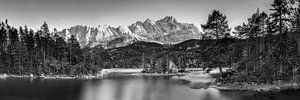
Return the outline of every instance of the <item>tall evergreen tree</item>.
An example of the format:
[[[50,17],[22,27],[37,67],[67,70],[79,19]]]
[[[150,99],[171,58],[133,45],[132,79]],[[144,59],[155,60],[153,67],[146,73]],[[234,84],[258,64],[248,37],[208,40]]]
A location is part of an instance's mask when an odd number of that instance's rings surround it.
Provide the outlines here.
[[[73,65],[79,62],[80,60],[81,52],[79,42],[77,40],[74,35],[70,35],[72,36],[68,39],[68,49],[69,49],[68,53],[68,57],[69,59],[68,58],[69,63]]]
[[[49,50],[50,33],[48,25],[45,21],[44,23],[41,27],[40,32],[40,37],[41,35],[40,39],[42,43],[42,47],[43,59],[43,66],[47,66],[45,64],[46,58],[48,58]]]
[[[246,38],[250,38],[247,36],[248,34],[247,35],[248,31],[248,26],[244,23],[241,25],[239,25],[234,28],[235,31],[232,33],[234,34],[236,38],[245,39]]]
[[[206,24],[202,24],[201,26],[207,36],[214,39],[219,39],[225,37],[225,34],[230,32],[231,30],[228,25],[227,17],[219,11],[218,10],[214,10],[213,9],[212,14],[209,15],[208,20]]]
[[[3,72],[4,72],[6,66],[5,63],[4,64],[6,57],[5,59],[6,55],[6,54],[5,50],[6,52],[5,48],[6,49],[5,45],[7,38],[6,34],[6,30],[4,28],[4,23],[1,23],[0,26],[0,73]]]
[[[253,38],[266,35],[267,31],[267,24],[268,16],[265,12],[261,12],[258,8],[256,12],[257,13],[254,13],[249,19],[248,17],[248,21],[247,23],[243,23],[243,25],[238,25],[240,26],[235,27],[236,32],[234,33],[240,37],[245,38]]]
[[[248,20],[249,32],[248,34],[249,38],[262,36],[266,34],[266,25],[267,27],[266,23],[268,16],[265,12],[261,12],[258,8],[256,12],[256,13],[253,14]]]
[[[10,45],[12,45],[16,42],[19,42],[19,38],[17,29],[13,28],[12,28],[8,30],[9,32],[9,37]]]
[[[290,6],[289,5],[290,15],[291,13],[290,17],[291,25],[290,23],[291,27],[291,31],[294,32],[300,32],[300,0],[290,0],[290,2],[288,2]]]
[[[202,24],[201,26],[202,28],[205,32],[206,36],[213,39],[217,39],[217,44],[219,44],[220,46],[221,47],[221,42],[220,44],[219,39],[224,38],[226,35],[226,33],[229,33],[231,29],[229,28],[228,24],[227,17],[219,11],[218,10],[214,10],[211,12],[213,13],[208,16],[208,20],[206,24]],[[217,65],[219,68],[220,74],[220,78],[222,78],[222,72],[221,57],[220,59],[221,53],[221,48],[220,48],[215,48],[218,49],[216,53]]]
[[[279,32],[281,35],[284,31],[288,31],[288,25],[287,27],[288,22],[290,19],[289,20],[290,11],[288,7],[288,0],[273,0],[275,1],[271,4],[272,8],[273,9],[269,9],[273,12],[270,15],[272,19],[273,22],[278,23],[276,24],[277,28],[276,27],[278,33]]]
[[[41,33],[42,31],[41,36],[44,37],[50,37],[50,33],[48,25],[45,21],[41,27]]]
[[[0,45],[1,47],[0,48],[3,48],[4,50],[4,46],[6,42],[7,38],[6,31],[2,25],[0,25]]]

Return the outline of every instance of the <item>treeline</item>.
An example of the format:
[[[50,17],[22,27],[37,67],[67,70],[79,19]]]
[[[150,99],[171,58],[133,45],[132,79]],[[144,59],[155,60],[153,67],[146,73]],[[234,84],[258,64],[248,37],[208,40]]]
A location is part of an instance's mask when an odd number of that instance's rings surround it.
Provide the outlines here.
[[[218,67],[221,71],[223,67],[230,67],[232,70],[220,74],[220,81],[227,83],[238,82],[250,82],[265,83],[280,80],[295,80],[300,79],[300,69],[299,65],[300,53],[299,45],[300,39],[300,0],[274,0],[270,14],[263,12],[258,9],[245,23],[234,28],[233,35],[228,25],[227,17],[219,11],[215,10],[208,16],[208,20],[206,24],[201,25],[203,32],[203,38],[200,40],[190,40],[174,45],[162,45],[153,43],[137,42],[124,47],[109,49],[105,50],[100,46],[92,48],[80,48],[79,44],[75,36],[61,37],[55,28],[53,32],[50,32],[47,24],[45,22],[36,32],[26,27],[22,27],[16,28],[9,26],[7,20],[0,23],[0,73],[15,74],[37,74],[35,75],[46,74],[54,75],[61,74],[73,75],[84,74],[96,74],[102,68],[150,68],[149,72],[154,72],[165,73],[169,71],[172,64],[179,69],[194,67],[213,68]]]
[[[220,74],[221,78],[223,78],[223,82],[233,83],[234,82],[247,82],[264,83],[271,82],[279,80],[296,80],[300,78],[299,73],[300,69],[299,64],[299,51],[300,21],[300,4],[299,0],[275,0],[272,4],[271,13],[267,14],[263,12],[258,9],[249,19],[248,17],[248,22],[242,24],[234,28],[236,30],[232,33],[235,35],[231,37],[229,33],[231,29],[228,26],[228,22],[225,15],[216,10],[210,15],[207,24],[201,25],[205,33],[204,35],[204,39],[216,39],[219,45],[217,49],[212,51],[216,52],[215,53],[216,59],[216,64],[221,71],[222,67],[230,66],[235,65],[233,70],[224,74],[225,75]],[[221,45],[222,40],[227,38],[235,38],[245,40],[242,42],[238,42],[238,44],[242,44],[242,47],[231,48],[227,48],[228,46]],[[241,58],[233,62],[229,59],[237,57]],[[230,55],[230,51],[240,51],[233,55]],[[229,60],[232,63],[228,63]]]
[[[64,74],[68,75],[85,74],[90,74],[97,73],[99,69],[96,66],[87,64],[87,58],[84,58],[83,53],[83,49],[81,49],[77,40],[73,35],[67,38],[63,38],[59,36],[55,28],[53,32],[50,32],[48,26],[45,22],[37,32],[27,28],[27,26],[23,27],[15,28],[9,25],[7,20],[4,22],[0,22],[0,73],[12,74],[23,75],[36,74],[34,75],[46,74],[53,75]]]

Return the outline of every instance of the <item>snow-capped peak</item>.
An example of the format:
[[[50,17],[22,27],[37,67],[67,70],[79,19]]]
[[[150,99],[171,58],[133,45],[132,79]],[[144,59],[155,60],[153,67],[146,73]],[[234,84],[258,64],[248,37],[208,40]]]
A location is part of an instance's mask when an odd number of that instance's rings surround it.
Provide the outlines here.
[[[110,26],[106,24],[103,25],[98,25],[98,27],[97,27],[99,31],[104,31]]]
[[[122,33],[128,34],[132,34],[132,33],[128,27],[129,26],[119,26],[119,31]]]
[[[199,32],[197,27],[192,24],[188,24],[182,23],[177,22],[176,19],[171,16],[167,16],[157,21],[152,20],[148,18],[144,22],[140,21],[137,21],[137,22],[130,25],[131,26],[126,26],[112,27],[106,24],[102,25],[98,25],[97,27],[89,27],[87,30],[86,27],[76,27],[68,29],[65,30],[64,35],[65,33],[65,38],[66,40],[70,38],[72,34],[77,36],[78,41],[80,41],[82,47],[83,46],[87,46],[87,45],[92,47],[98,45],[107,45],[116,42],[110,42],[113,41],[121,41],[123,36],[126,40],[122,42],[135,41],[157,41],[163,43],[165,43],[176,42],[176,43],[191,39],[199,38],[201,35],[198,36]],[[118,43],[114,45],[118,46]]]
[[[151,23],[149,24],[154,25],[155,23],[155,21],[148,18],[147,18],[144,23]]]

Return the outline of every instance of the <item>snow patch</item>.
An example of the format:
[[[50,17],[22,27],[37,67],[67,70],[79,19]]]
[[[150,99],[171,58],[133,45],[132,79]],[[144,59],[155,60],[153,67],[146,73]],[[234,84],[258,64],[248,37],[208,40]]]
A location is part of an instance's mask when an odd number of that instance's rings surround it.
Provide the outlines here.
[[[67,41],[71,38],[72,34],[68,31],[70,30],[66,30],[66,34],[65,41]]]
[[[132,34],[132,33],[128,27],[126,26],[120,26],[119,29],[123,34]]]

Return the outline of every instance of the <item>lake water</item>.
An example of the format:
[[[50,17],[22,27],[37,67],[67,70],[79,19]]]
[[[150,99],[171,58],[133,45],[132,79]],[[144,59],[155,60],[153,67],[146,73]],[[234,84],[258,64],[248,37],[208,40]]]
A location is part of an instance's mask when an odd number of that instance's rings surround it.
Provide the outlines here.
[[[173,79],[169,77],[155,76],[141,76],[119,75],[112,75],[106,78],[97,80],[52,80],[30,79],[0,79],[0,100],[299,100],[300,96],[300,90],[291,90],[285,91],[278,93],[268,94],[264,94],[246,91],[220,91],[216,89],[211,88],[205,89],[193,89],[188,82],[180,80]]]

